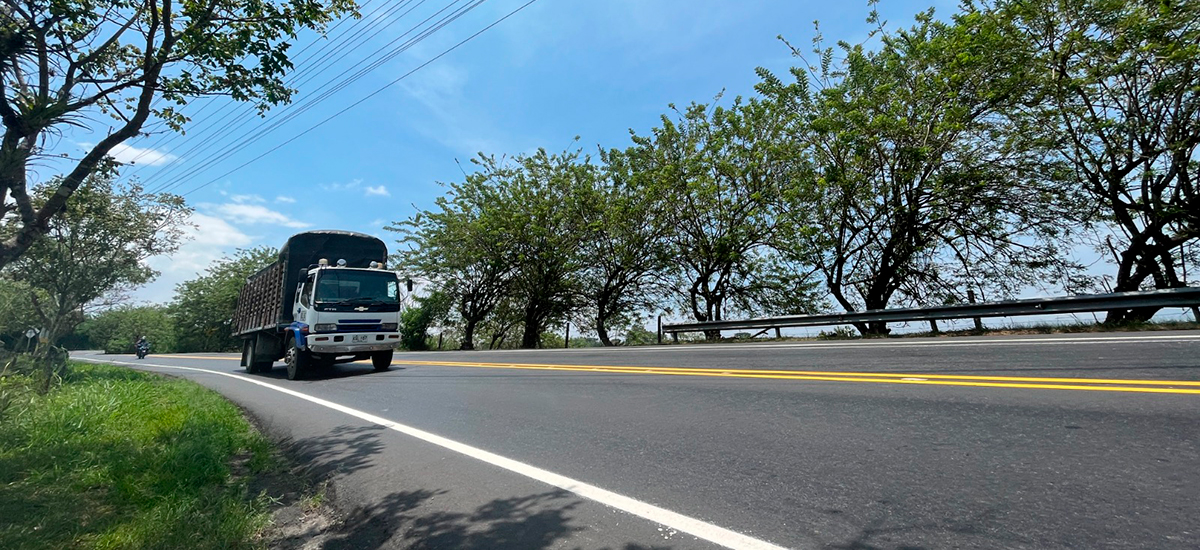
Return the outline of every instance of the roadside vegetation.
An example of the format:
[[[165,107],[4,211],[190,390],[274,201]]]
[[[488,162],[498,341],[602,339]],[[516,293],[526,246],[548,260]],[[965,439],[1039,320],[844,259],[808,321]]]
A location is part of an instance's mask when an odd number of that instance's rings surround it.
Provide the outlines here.
[[[269,521],[267,494],[249,494],[249,476],[275,467],[269,442],[246,422],[240,410],[215,393],[194,383],[116,367],[72,363],[49,393],[36,392],[35,374],[7,372],[0,376],[0,518],[0,548],[42,549],[75,548],[175,548],[212,549],[261,547],[258,537]]]

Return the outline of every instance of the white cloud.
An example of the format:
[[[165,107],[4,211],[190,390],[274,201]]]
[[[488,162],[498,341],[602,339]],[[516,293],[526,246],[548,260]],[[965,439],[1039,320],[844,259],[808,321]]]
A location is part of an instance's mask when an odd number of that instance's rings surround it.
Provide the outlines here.
[[[309,228],[311,224],[293,219],[284,214],[261,205],[240,203],[202,204],[199,207],[225,220],[247,225],[266,224],[276,225],[294,228]]]
[[[365,188],[365,192],[366,196],[379,196],[390,197],[390,193],[384,185],[380,185],[378,186],[370,186]]]
[[[256,239],[246,234],[223,219],[194,211],[189,220],[191,227],[185,229],[186,241],[174,254],[149,258],[146,263],[162,273],[154,282],[137,291],[135,298],[139,301],[163,303],[173,299],[175,285],[194,278],[206,269],[214,261],[233,252],[237,248],[245,248],[252,245]]]
[[[361,187],[362,179],[356,179],[346,183],[337,183],[323,184],[320,186],[323,190],[330,191],[344,191],[355,190]]]
[[[236,194],[229,197],[235,203],[241,204],[250,203],[264,203],[265,199],[258,195],[254,194]]]
[[[296,203],[296,199],[289,197],[280,195],[275,198],[275,203],[284,203],[291,204]]]

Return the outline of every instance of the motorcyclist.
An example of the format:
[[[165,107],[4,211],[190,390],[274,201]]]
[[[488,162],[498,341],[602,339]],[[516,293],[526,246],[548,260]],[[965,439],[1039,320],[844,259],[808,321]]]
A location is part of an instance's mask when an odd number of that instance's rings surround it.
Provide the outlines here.
[[[135,343],[135,349],[139,358],[144,357],[150,346],[148,341],[143,334]]]

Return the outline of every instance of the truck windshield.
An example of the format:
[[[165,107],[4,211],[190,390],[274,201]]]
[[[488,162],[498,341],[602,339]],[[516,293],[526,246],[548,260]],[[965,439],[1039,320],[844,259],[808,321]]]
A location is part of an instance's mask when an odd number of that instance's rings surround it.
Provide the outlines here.
[[[329,303],[353,301],[358,302],[377,302],[394,303],[398,302],[399,288],[397,279],[394,273],[378,271],[330,269],[321,271],[317,283],[315,301]]]

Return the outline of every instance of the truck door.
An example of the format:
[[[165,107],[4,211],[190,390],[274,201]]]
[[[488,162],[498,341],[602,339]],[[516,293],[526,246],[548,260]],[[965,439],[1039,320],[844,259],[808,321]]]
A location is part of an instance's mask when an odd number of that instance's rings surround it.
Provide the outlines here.
[[[314,276],[310,274],[297,292],[297,299],[294,311],[294,320],[301,323],[308,323],[308,314],[312,307],[312,297]]]

